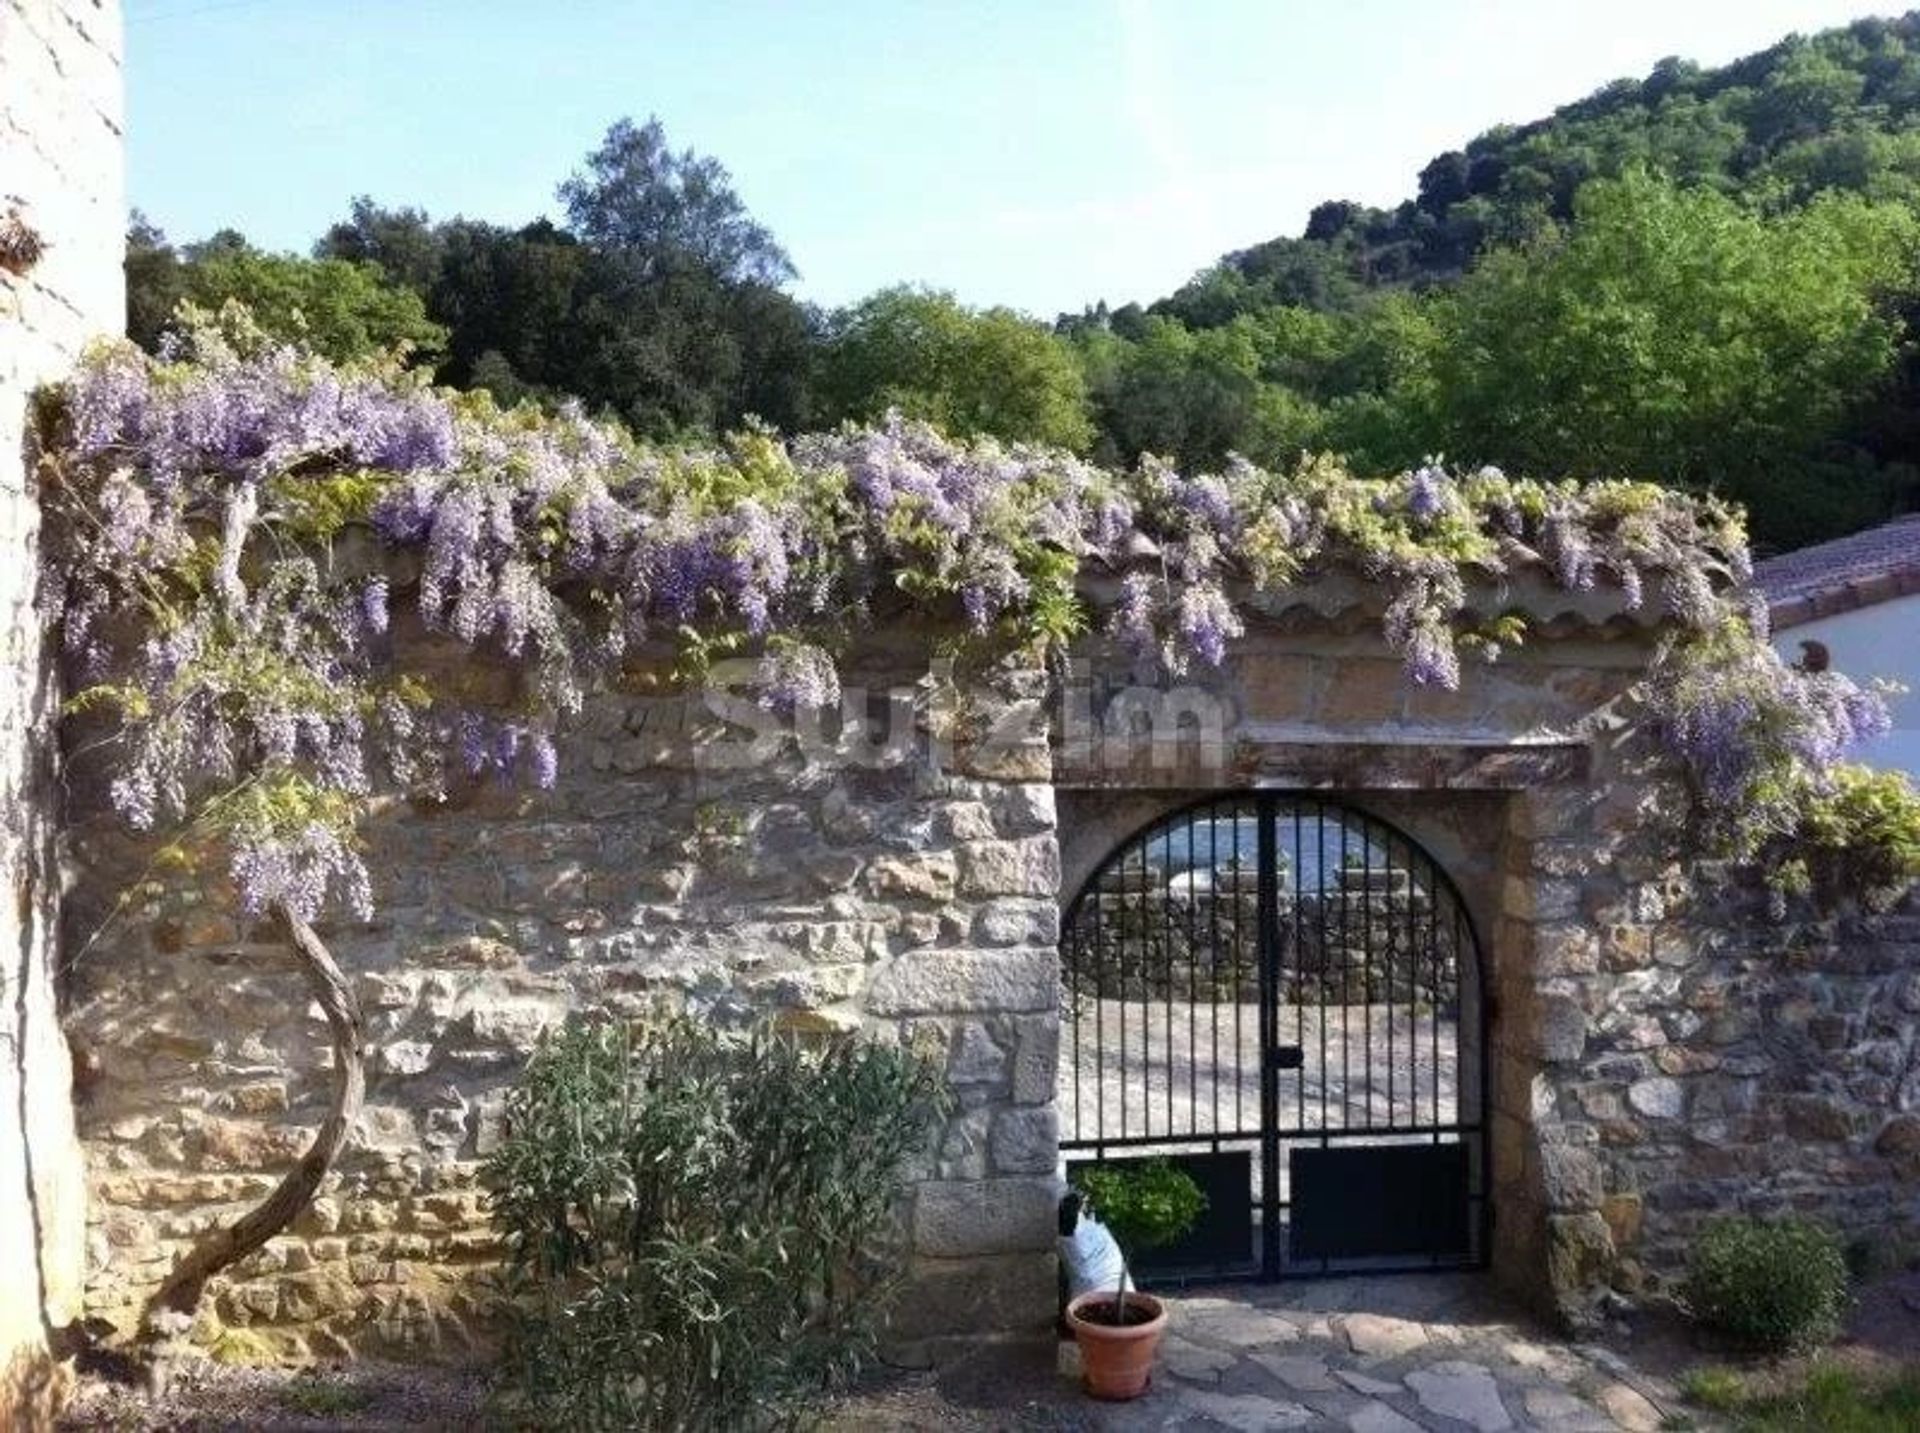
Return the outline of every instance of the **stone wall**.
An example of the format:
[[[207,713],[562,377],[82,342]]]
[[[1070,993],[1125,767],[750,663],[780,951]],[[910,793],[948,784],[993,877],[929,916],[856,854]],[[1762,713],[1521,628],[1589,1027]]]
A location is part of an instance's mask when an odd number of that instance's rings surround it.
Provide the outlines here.
[[[1920,904],[1890,913],[1771,918],[1754,883],[1733,871],[1675,861],[1661,833],[1683,805],[1682,792],[1648,772],[1632,772],[1631,744],[1602,753],[1601,781],[1587,793],[1533,793],[1516,805],[1508,831],[1505,941],[1533,948],[1534,976],[1510,996],[1530,1003],[1529,1039],[1496,1055],[1504,1142],[1525,1155],[1504,1202],[1514,1216],[1513,1268],[1545,1268],[1558,1310],[1577,1319],[1592,1314],[1608,1287],[1633,1296],[1671,1290],[1701,1223],[1722,1213],[1811,1215],[1884,1254],[1920,1230]]]
[[[913,724],[912,740],[874,759],[801,749],[789,739],[742,760],[700,701],[659,689],[636,671],[631,691],[598,700],[562,745],[560,785],[550,794],[477,787],[437,810],[395,810],[370,831],[379,915],[371,929],[333,924],[322,932],[355,981],[368,1017],[371,1075],[360,1137],[308,1216],[211,1292],[200,1337],[245,1357],[333,1356],[377,1350],[455,1358],[486,1342],[483,1274],[497,1252],[474,1175],[497,1136],[503,1090],[544,1031],[575,1011],[691,1010],[722,1021],[768,1011],[799,1030],[860,1030],[933,1048],[944,1061],[958,1107],[915,1184],[907,1217],[915,1287],[895,1326],[902,1336],[970,1323],[1036,1322],[1051,1311],[1058,857],[1044,739],[978,745],[979,723]],[[324,1029],[283,954],[233,924],[228,893],[214,880],[183,882],[107,924],[75,971],[73,1030],[83,1055],[80,1112],[91,1176],[89,1313],[123,1325],[187,1243],[267,1190],[303,1145],[324,1106]],[[87,939],[143,857],[104,828],[75,833],[91,900],[69,907],[73,939]],[[928,652],[874,645],[848,680],[877,692],[925,681]],[[1031,679],[999,676],[985,695],[1004,705]]]
[[[25,422],[28,396],[38,384],[60,376],[89,337],[123,328],[120,16],[116,0],[0,0],[0,384],[0,601],[0,880],[8,893],[0,905],[0,1272],[0,1426],[32,1426],[48,1416],[61,1382],[48,1347],[80,1311],[84,1184],[71,1113],[69,1062],[57,1015],[52,967],[57,889],[50,860],[51,690],[45,678],[34,589],[38,520]],[[24,245],[4,243],[15,220],[37,235],[44,248],[32,263]]]
[[[1117,843],[1199,793],[1260,788],[1332,792],[1418,840],[1455,881],[1481,942],[1487,1009],[1462,1026],[1491,1050],[1487,1113],[1498,1277],[1573,1320],[1673,1279],[1697,1222],[1712,1208],[1803,1209],[1865,1234],[1915,1222],[1920,1109],[1920,914],[1767,926],[1725,873],[1677,861],[1685,797],[1631,729],[1630,688],[1653,652],[1657,626],[1549,608],[1530,643],[1446,694],[1409,688],[1368,611],[1336,598],[1257,620],[1226,670],[1158,696],[1129,688],[1115,655],[1090,643],[1055,693],[1037,674],[998,668],[956,704],[924,632],[873,636],[848,675],[872,714],[912,712],[904,745],[775,741],[739,760],[738,733],[656,671],[636,670],[565,738],[556,792],[471,788],[435,809],[394,808],[372,823],[379,922],[324,932],[357,982],[371,1022],[372,1084],[358,1142],[310,1215],[212,1292],[200,1336],[240,1356],[461,1355],[487,1342],[483,1276],[496,1251],[474,1169],[498,1137],[502,1091],[543,1031],[576,1010],[690,1009],[721,1020],[771,1011],[793,1027],[929,1042],[941,1052],[958,1103],[904,1210],[920,1290],[904,1304],[900,1334],[1035,1321],[1050,1311],[1060,909]],[[83,879],[68,904],[82,1119],[91,1185],[88,1311],[124,1326],[179,1251],[266,1191],[303,1145],[324,1101],[324,1030],[281,952],[236,925],[217,870],[170,878],[106,920],[150,855],[101,822],[73,832]]]

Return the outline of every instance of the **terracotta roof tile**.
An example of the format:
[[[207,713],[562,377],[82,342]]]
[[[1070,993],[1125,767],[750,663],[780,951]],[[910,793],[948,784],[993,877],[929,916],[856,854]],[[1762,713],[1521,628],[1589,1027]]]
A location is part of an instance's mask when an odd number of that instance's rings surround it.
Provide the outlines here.
[[[1768,598],[1772,623],[1776,630],[1920,592],[1920,514],[1911,514],[1889,523],[1836,540],[1770,558],[1755,565],[1755,584]]]

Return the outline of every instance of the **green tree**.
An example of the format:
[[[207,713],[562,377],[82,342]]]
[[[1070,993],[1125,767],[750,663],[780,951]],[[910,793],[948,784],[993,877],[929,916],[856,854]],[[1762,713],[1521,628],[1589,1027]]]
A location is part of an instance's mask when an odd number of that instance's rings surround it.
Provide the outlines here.
[[[1319,385],[1327,408],[1321,445],[1343,454],[1361,472],[1391,472],[1409,469],[1439,450],[1435,412],[1437,401],[1436,367],[1441,339],[1433,301],[1403,293],[1387,293],[1365,307],[1344,329],[1340,346]]]
[[[569,217],[564,229],[544,220],[517,227],[460,219],[436,223],[417,208],[384,208],[363,197],[315,246],[321,258],[377,265],[423,298],[428,316],[448,331],[443,381],[490,390],[500,401],[552,403],[569,396],[617,416],[640,435],[658,438],[717,432],[753,416],[787,429],[808,421],[816,318],[779,287],[794,271],[772,236],[747,213],[718,161],[669,147],[659,122],[620,121],[560,192]]]
[[[943,292],[896,286],[833,315],[819,359],[818,390],[823,419],[868,420],[891,408],[935,423],[957,435],[986,434],[1083,450],[1092,437],[1084,375],[1069,346],[1044,326],[1006,308],[970,309]]]
[[[1762,87],[1748,104],[1746,119],[1751,136],[1769,146],[1823,131],[1857,106],[1865,89],[1865,76],[1844,63],[1831,49],[1803,41],[1788,41]]]
[[[806,418],[812,319],[780,286],[796,275],[792,264],[766,227],[751,217],[720,162],[691,150],[673,151],[657,118],[640,125],[624,118],[610,127],[601,145],[558,191],[568,215],[568,234],[584,248],[567,331],[544,363],[519,368],[524,377],[615,411],[639,432],[652,436],[717,431],[754,416],[780,427],[793,427]]]
[[[1258,389],[1258,352],[1245,334],[1222,330],[1194,332],[1172,317],[1150,316],[1133,342],[1104,334],[1086,344],[1086,363],[1103,439],[1097,453],[1104,460],[1125,465],[1145,452],[1165,457],[1191,468],[1218,466],[1228,452],[1248,448]]]
[[[1873,515],[1881,492],[1832,491],[1806,463],[1893,374],[1902,328],[1885,301],[1911,274],[1916,246],[1916,218],[1904,210],[1834,195],[1777,218],[1762,218],[1720,195],[1636,174],[1583,189],[1569,234],[1555,242],[1490,254],[1456,290],[1437,302],[1435,446],[1456,457],[1500,462],[1543,474],[1642,476],[1727,493],[1750,504],[1758,537],[1788,543]]]
[[[379,265],[335,259],[311,259],[223,247],[185,265],[185,297],[203,308],[216,309],[229,300],[245,304],[266,333],[303,343],[332,360],[346,361],[403,348],[427,360],[443,351],[448,332],[429,318],[419,294],[392,281]]]
[[[223,229],[201,242],[177,250],[158,229],[135,210],[128,232],[125,262],[128,337],[151,352],[157,349],[184,301],[212,310],[231,300],[246,304],[263,332],[285,340],[302,342],[337,362],[403,348],[424,359],[436,358],[445,346],[447,331],[428,317],[421,295],[390,280],[381,266],[337,258],[310,259],[259,252],[236,229]]]
[[[161,230],[136,209],[131,213],[124,264],[126,291],[126,336],[149,352],[155,350],[175,310],[186,295],[186,281],[181,258]]]
[[[449,329],[448,359],[440,375],[453,385],[487,387],[502,401],[557,396],[569,390],[596,406],[609,406],[605,396],[562,387],[578,377],[564,367],[578,357],[575,319],[590,253],[570,235],[543,221],[516,229],[476,221],[454,220],[436,228],[438,268],[427,293],[429,312]]]
[[[1323,397],[1337,390],[1337,373],[1353,331],[1351,321],[1294,307],[1244,314],[1222,327],[1193,330],[1172,317],[1152,315],[1127,339],[1115,328],[1081,330],[1077,342],[1101,432],[1094,451],[1103,461],[1124,465],[1149,452],[1195,469],[1217,468],[1233,453],[1265,464],[1283,464],[1325,444],[1327,415]]]
[[[353,199],[348,219],[331,226],[314,248],[314,256],[377,264],[395,281],[428,299],[440,277],[445,247],[444,229],[435,225],[424,211],[417,208],[384,209],[366,195]]]
[[[716,159],[687,150],[673,152],[657,117],[642,126],[625,117],[611,125],[600,147],[587,157],[586,166],[561,185],[559,192],[573,232],[602,249],[628,251],[652,265],[686,261],[722,280],[776,286],[796,276],[793,265],[767,228],[753,219],[734,190],[729,172]]]

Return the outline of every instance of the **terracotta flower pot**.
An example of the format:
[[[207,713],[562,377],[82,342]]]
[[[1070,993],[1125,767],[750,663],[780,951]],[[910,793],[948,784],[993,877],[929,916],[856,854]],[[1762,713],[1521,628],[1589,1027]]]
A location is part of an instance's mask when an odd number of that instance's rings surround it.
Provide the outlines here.
[[[1168,1321],[1164,1304],[1155,1297],[1132,1290],[1125,1295],[1126,1322],[1117,1325],[1111,1321],[1115,1295],[1110,1291],[1093,1291],[1079,1296],[1069,1303],[1066,1316],[1081,1352],[1084,1383],[1089,1393],[1102,1399],[1127,1400],[1140,1396],[1149,1386],[1153,1357]]]

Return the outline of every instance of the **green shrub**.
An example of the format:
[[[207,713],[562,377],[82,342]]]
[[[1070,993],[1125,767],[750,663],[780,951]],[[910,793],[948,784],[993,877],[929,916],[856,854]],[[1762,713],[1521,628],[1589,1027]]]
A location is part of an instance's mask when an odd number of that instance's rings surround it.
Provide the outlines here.
[[[1775,1350],[1804,1347],[1837,1334],[1846,1297],[1847,1268],[1839,1241],[1822,1226],[1799,1219],[1767,1221],[1730,1216],[1707,1225],[1691,1252],[1684,1297],[1691,1314],[1702,1323],[1747,1346]]]
[[[1081,1191],[1091,1212],[1106,1226],[1120,1248],[1124,1266],[1114,1293],[1115,1322],[1121,1322],[1122,1294],[1131,1280],[1131,1263],[1141,1252],[1166,1245],[1186,1233],[1207,1205],[1207,1199],[1190,1175],[1161,1158],[1110,1164],[1090,1163],[1073,1170],[1072,1183]]]
[[[870,1346],[897,1268],[884,1252],[906,1161],[926,1139],[943,1107],[942,1084],[930,1063],[906,1051],[853,1040],[810,1047],[764,1029],[740,1037],[685,1020],[638,1027],[577,1027],[544,1045],[507,1101],[505,1139],[483,1171],[509,1252],[505,1272],[513,1315],[501,1395],[511,1422],[588,1429],[730,1429],[789,1425],[807,1402],[851,1373]]]
[[[1790,894],[1812,894],[1829,904],[1843,897],[1854,897],[1873,910],[1891,910],[1920,879],[1920,793],[1905,772],[1847,764],[1834,768],[1829,785],[1812,788],[1803,796],[1799,822],[1787,844],[1792,854],[1777,873],[1776,883]]]

